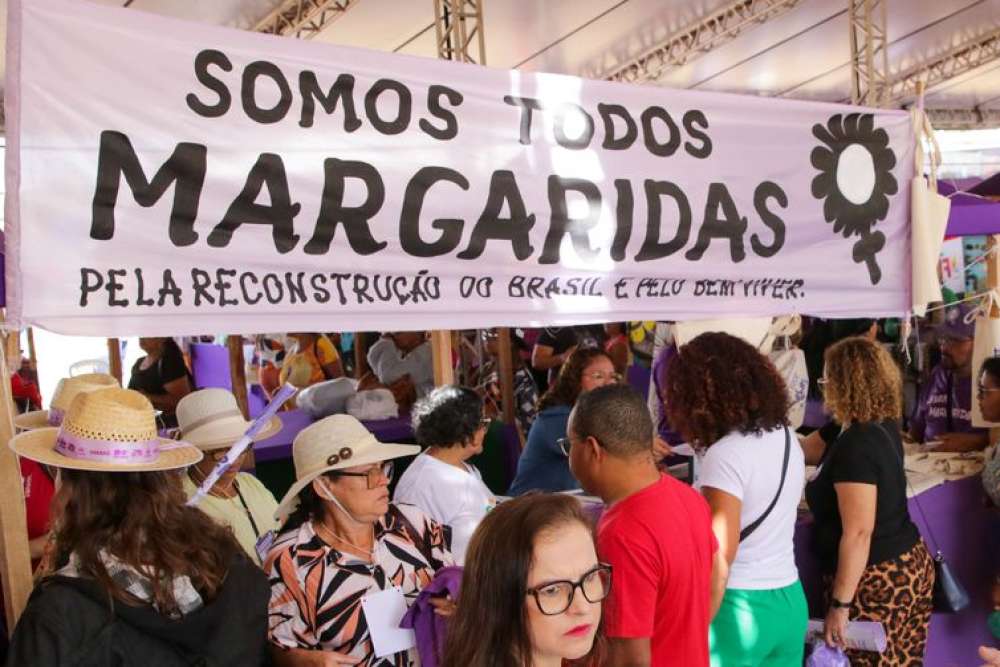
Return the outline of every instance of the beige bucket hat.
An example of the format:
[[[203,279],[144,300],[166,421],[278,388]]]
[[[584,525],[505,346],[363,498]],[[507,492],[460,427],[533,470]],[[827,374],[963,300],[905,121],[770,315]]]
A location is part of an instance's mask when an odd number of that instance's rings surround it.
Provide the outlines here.
[[[154,410],[148,399],[137,391],[111,387],[89,392],[79,393],[70,405],[60,427],[41,428],[20,433],[10,441],[10,446],[18,455],[49,466],[78,470],[106,472],[137,472],[167,470],[187,467],[202,459],[201,451],[186,443],[158,437]]]
[[[288,515],[297,505],[299,493],[315,479],[326,472],[416,455],[420,452],[420,447],[412,445],[381,443],[354,417],[339,414],[324,418],[303,429],[295,438],[293,444],[293,458],[296,475],[296,480],[280,503],[274,516],[279,520]]]
[[[90,373],[61,379],[57,386],[48,410],[40,410],[28,412],[14,417],[14,425],[20,431],[59,426],[65,414],[75,397],[79,394],[107,388],[120,386],[118,380],[109,374],[99,373]]]
[[[177,403],[176,414],[181,439],[203,450],[210,450],[228,448],[244,435],[252,422],[245,420],[239,408],[235,397],[230,391],[219,388],[208,388],[189,393]],[[255,441],[265,440],[277,434],[282,428],[282,421],[276,416],[270,419],[261,432],[254,436]]]

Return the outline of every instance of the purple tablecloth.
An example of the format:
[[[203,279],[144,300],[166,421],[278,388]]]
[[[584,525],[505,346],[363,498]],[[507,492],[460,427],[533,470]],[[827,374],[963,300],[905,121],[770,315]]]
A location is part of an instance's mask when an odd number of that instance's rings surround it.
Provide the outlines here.
[[[924,664],[930,667],[978,667],[981,663],[977,655],[978,645],[996,645],[985,623],[991,609],[991,583],[1000,558],[1000,552],[997,548],[1000,535],[1000,515],[984,506],[981,478],[977,476],[946,483],[918,495],[927,522],[921,516],[913,498],[909,503],[910,513],[930,547],[928,523],[940,549],[972,598],[971,606],[960,614],[933,614]],[[820,569],[811,553],[812,519],[804,518],[797,525],[795,540],[796,559],[813,618],[823,618],[823,588]]]
[[[283,425],[282,430],[276,435],[268,439],[254,444],[254,454],[256,462],[265,462],[291,458],[292,454],[291,449],[295,436],[314,421],[310,415],[304,411],[297,409],[277,414]],[[413,432],[409,417],[405,416],[392,419],[362,422],[380,442],[413,442]]]

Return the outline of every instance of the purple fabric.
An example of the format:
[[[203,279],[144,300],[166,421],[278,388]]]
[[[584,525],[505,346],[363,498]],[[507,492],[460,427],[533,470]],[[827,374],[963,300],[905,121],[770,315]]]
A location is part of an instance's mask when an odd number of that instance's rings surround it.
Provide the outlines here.
[[[933,371],[927,384],[922,391],[917,405],[917,409],[911,421],[911,430],[923,441],[933,440],[942,434],[949,432],[947,416],[948,392],[949,377],[952,373],[939,364]],[[986,430],[974,428],[971,422],[972,392],[973,377],[954,377],[952,384],[952,433],[980,433]]]
[[[220,388],[232,391],[232,382],[229,359],[229,352],[227,347],[221,345],[202,343],[193,343],[190,352],[195,389],[214,388]]]
[[[455,566],[439,569],[433,580],[419,594],[402,619],[400,627],[414,630],[420,660],[422,667],[437,667],[443,657],[444,646],[448,627],[448,620],[436,614],[429,601],[431,597],[449,596],[453,599],[457,599],[460,591],[463,568]]]
[[[637,364],[633,364],[626,369],[627,380],[628,384],[642,395],[644,399],[648,398],[651,375],[652,371],[648,368]]]
[[[976,186],[963,190],[958,189],[969,186],[963,182],[957,183],[959,188],[949,182],[941,181],[938,186],[938,192],[950,197],[952,203],[946,230],[946,236],[986,235],[1000,233],[1000,203],[992,202],[982,198],[988,191],[1000,188],[996,183],[1000,183],[997,174]],[[971,192],[981,195],[963,194],[966,192]],[[980,186],[985,185],[984,191],[980,192]],[[993,181],[994,185],[989,185],[987,181]],[[994,196],[1000,192],[993,192]]]
[[[5,253],[6,249],[5,244],[5,238],[4,233],[0,230],[0,307],[6,307],[5,290]]]
[[[925,521],[912,498],[909,502],[909,512],[930,548],[930,527],[939,548],[972,598],[972,604],[960,614],[932,614],[925,660],[925,665],[944,665],[960,667],[978,667],[977,647],[981,645],[995,645],[986,622],[991,609],[991,586],[1000,549],[1000,515],[984,505],[981,479],[979,475],[938,486],[919,495],[920,506],[926,517]],[[813,526],[811,517],[804,517],[796,525],[795,550],[800,579],[806,592],[811,618],[823,618],[825,614],[822,572],[810,548]]]
[[[655,390],[658,397],[663,395],[663,384],[671,362],[678,354],[677,346],[671,344],[662,349],[653,363],[651,371]],[[663,411],[661,401],[660,406],[660,417],[657,425],[658,435],[670,445],[684,444],[684,438],[671,428]]]
[[[291,458],[292,444],[296,435],[314,421],[306,411],[295,409],[277,414],[282,423],[282,429],[274,437],[254,443],[255,459],[258,463]],[[409,415],[391,419],[361,422],[381,442],[409,442],[413,440],[413,433]]]
[[[975,194],[983,196],[1000,196],[1000,172],[981,181],[974,186],[967,189],[966,191]]]

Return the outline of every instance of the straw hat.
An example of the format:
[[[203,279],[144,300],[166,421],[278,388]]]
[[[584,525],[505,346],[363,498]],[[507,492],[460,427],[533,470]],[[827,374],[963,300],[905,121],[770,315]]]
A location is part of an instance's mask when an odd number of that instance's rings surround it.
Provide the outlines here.
[[[303,429],[295,438],[293,444],[293,458],[297,480],[288,491],[280,503],[275,515],[279,520],[293,510],[298,501],[298,494],[317,477],[329,471],[365,465],[415,455],[421,450],[415,445],[381,443],[354,417],[340,414],[327,417]]]
[[[202,454],[198,449],[188,444],[159,437],[153,407],[146,397],[135,391],[112,387],[78,394],[70,406],[60,427],[41,428],[21,433],[10,440],[10,446],[18,455],[46,465],[77,470],[108,472],[135,472],[165,470],[187,467],[201,460]]]
[[[204,451],[229,447],[242,437],[252,423],[244,418],[239,408],[235,397],[230,391],[219,388],[209,388],[193,392],[182,398],[177,404],[176,415],[182,439]],[[262,430],[252,438],[256,441],[264,440],[277,434],[282,429],[282,423],[278,417],[272,417]]]
[[[111,387],[120,387],[118,380],[109,374],[99,373],[90,373],[61,379],[57,386],[48,410],[38,410],[25,413],[14,417],[14,425],[19,430],[30,430],[58,426],[73,400],[78,394]]]

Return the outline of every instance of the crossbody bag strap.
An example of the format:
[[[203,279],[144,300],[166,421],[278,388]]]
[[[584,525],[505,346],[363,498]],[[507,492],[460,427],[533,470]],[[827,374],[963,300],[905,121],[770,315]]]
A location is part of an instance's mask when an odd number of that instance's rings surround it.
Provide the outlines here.
[[[894,453],[902,465],[905,485],[913,494],[912,498],[919,514],[927,530],[929,540],[933,551],[937,552],[937,541],[933,533],[931,526],[924,513],[917,493],[910,483],[908,477],[906,476],[905,459],[896,449],[895,441],[881,423],[876,422],[876,426],[886,437]]]
[[[741,530],[739,541],[741,542],[745,540],[765,521],[776,505],[781,495],[787,474],[790,456],[791,444],[791,437],[789,428],[785,426],[785,446],[782,470],[779,486],[776,494],[768,507],[758,519]]]

